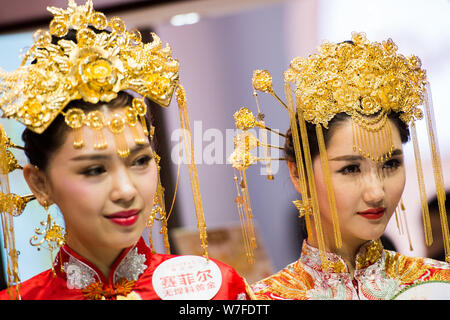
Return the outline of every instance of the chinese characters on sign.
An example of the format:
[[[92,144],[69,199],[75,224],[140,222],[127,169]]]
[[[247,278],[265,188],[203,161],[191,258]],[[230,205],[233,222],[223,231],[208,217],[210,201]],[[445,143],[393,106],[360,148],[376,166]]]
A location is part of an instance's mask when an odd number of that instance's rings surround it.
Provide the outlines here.
[[[222,278],[220,270],[214,262],[198,256],[181,256],[167,260],[158,266],[154,274],[152,282],[156,293],[163,299],[212,299],[220,289]]]

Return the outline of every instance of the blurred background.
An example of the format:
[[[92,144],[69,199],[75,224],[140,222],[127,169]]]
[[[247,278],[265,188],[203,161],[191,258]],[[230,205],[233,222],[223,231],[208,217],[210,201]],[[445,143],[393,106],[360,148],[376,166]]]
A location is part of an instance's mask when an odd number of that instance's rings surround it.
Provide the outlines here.
[[[217,257],[224,260],[239,248],[239,244],[217,249],[226,242],[223,231],[239,227],[239,216],[235,204],[236,190],[233,178],[233,169],[226,159],[233,150],[234,121],[232,114],[243,105],[256,112],[255,100],[252,95],[251,77],[254,69],[268,69],[273,76],[274,88],[282,98],[282,72],[287,69],[292,58],[298,56],[308,56],[326,39],[335,43],[350,39],[352,31],[365,32],[370,41],[381,41],[392,38],[403,55],[415,54],[420,57],[431,84],[439,143],[444,170],[444,181],[450,181],[450,99],[449,95],[450,71],[450,1],[444,0],[246,0],[153,1],[147,0],[94,0],[95,9],[104,12],[108,17],[119,16],[125,20],[128,28],[138,28],[146,38],[151,31],[157,33],[163,42],[170,43],[174,55],[180,62],[180,80],[186,90],[201,191],[212,251],[216,248]],[[256,264],[265,265],[259,276],[278,270],[299,257],[302,238],[295,207],[291,202],[299,198],[290,182],[286,163],[274,163],[275,180],[269,181],[258,166],[246,170],[255,223],[258,231],[260,246]],[[38,28],[47,28],[50,18],[45,6],[67,7],[66,0],[16,1],[0,0],[0,67],[11,72],[20,65],[20,53],[32,44],[32,32]],[[412,145],[408,144],[405,148],[407,172],[407,183],[403,197],[413,248],[411,252],[406,233],[400,234],[393,218],[385,233],[397,250],[406,255],[426,256]],[[16,245],[20,253],[19,267],[21,279],[25,280],[51,266],[47,250],[38,251],[28,243],[34,229],[44,217],[44,209],[31,202],[25,213],[15,219]],[[168,109],[151,107],[156,117],[157,134],[163,158],[163,183],[166,187],[166,198],[171,201],[177,172],[179,128],[178,110],[174,99]],[[196,229],[196,220],[187,166],[182,164],[176,204],[171,220],[173,253],[199,253],[194,248],[181,245],[183,237]],[[284,109],[270,96],[259,94],[259,101],[268,126],[284,133],[288,127],[288,119]],[[429,148],[424,122],[418,127],[428,195],[431,199],[434,194]],[[19,171],[10,176],[11,191],[22,195],[30,193]],[[2,119],[2,124],[15,143],[22,144],[20,136],[23,128]],[[283,145],[284,141],[276,135],[270,135],[271,144]],[[236,260],[229,260],[239,271],[245,268]],[[22,153],[15,152],[20,164],[26,162]],[[161,240],[155,239],[158,251],[163,252]],[[60,216],[57,208],[51,208],[56,216]],[[273,157],[284,155],[274,152]],[[222,249],[228,253],[218,254]]]

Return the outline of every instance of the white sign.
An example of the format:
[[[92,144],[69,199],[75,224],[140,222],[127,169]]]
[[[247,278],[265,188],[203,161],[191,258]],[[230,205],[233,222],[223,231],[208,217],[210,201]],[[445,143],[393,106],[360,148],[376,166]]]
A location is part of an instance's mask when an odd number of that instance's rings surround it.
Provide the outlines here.
[[[154,289],[158,296],[164,300],[208,300],[214,297],[220,289],[222,282],[222,277],[221,272],[216,263],[203,257],[190,255],[185,255],[172,258],[161,263],[156,269],[153,275],[152,281]]]

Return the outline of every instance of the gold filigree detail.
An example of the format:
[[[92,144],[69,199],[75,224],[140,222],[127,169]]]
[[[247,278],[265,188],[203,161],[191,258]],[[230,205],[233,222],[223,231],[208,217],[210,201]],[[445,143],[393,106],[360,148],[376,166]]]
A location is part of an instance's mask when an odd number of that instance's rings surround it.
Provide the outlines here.
[[[32,246],[36,246],[39,251],[42,245],[46,242],[49,250],[52,252],[53,250],[58,248],[64,245],[65,241],[65,235],[64,228],[58,225],[50,214],[47,214],[47,221],[41,221],[41,227],[35,229],[36,234],[30,239],[30,243]],[[43,236],[40,240],[38,236]]]
[[[292,201],[299,213],[299,216],[297,217],[302,217],[306,215],[312,215],[312,208],[311,201],[310,199],[307,199],[303,200],[296,200]]]
[[[267,70],[255,70],[253,74],[252,82],[254,89],[260,91],[268,93],[272,93],[273,92],[272,85],[272,78],[270,74]]]
[[[372,241],[365,247],[361,249],[356,258],[356,268],[358,269],[365,268],[374,263],[379,259],[380,259],[383,252],[383,247],[380,240],[378,239],[374,241]]]
[[[244,107],[243,107],[237,111],[233,116],[235,121],[236,128],[240,129],[241,130],[247,130],[252,128],[256,126],[257,122],[256,118],[253,114],[248,108]]]
[[[26,206],[30,201],[35,199],[35,195],[21,196],[11,193],[5,194],[0,192],[0,212],[6,212],[12,216],[16,217],[22,214]]]
[[[135,294],[129,296],[133,289],[135,285],[136,281],[132,280],[122,279],[117,283],[112,285],[106,285],[100,282],[96,282],[91,284],[87,287],[82,290],[84,297],[89,300],[110,300],[114,298],[118,300],[131,300],[138,299],[139,296]]]
[[[70,101],[81,99],[91,103],[108,102],[115,98],[119,91],[130,90],[150,99],[163,106],[168,106],[174,90],[178,83],[178,62],[171,55],[171,49],[168,45],[163,47],[157,35],[152,33],[153,42],[144,44],[138,31],[126,29],[125,23],[117,17],[108,20],[103,13],[95,11],[91,0],[87,0],[85,4],[78,6],[73,0],[69,0],[67,10],[54,7],[47,8],[54,16],[49,25],[49,31],[40,30],[34,34],[35,42],[25,56],[20,68],[13,72],[0,72],[0,104],[5,116],[19,121],[36,133],[42,133]],[[64,37],[71,29],[75,30],[77,42],[69,40],[60,40],[53,45],[51,36]],[[98,32],[88,29],[91,25],[100,31]],[[34,64],[26,64],[32,60]]]
[[[103,149],[108,147],[102,131],[107,126],[117,139],[116,143],[118,154],[122,157],[126,157],[129,153],[128,146],[121,136],[126,125],[130,128],[136,144],[141,144],[145,143],[145,137],[148,133],[143,116],[146,112],[146,106],[142,99],[138,98],[134,98],[131,106],[125,107],[125,114],[114,113],[110,118],[106,119],[103,113],[99,110],[91,111],[86,115],[84,111],[78,108],[72,108],[63,114],[67,125],[74,130],[74,148],[81,148],[84,143],[81,129],[85,125],[94,131],[94,149]],[[143,123],[144,136],[136,127],[139,118]]]
[[[289,70],[285,72],[285,79],[296,84],[296,97],[307,121],[327,127],[328,123],[337,113],[345,112],[351,116],[356,115],[372,116],[381,110],[388,114],[392,111],[401,114],[400,118],[407,124],[422,117],[422,113],[418,106],[423,103],[426,80],[426,73],[421,67],[420,59],[415,56],[405,57],[397,52],[397,45],[390,39],[381,43],[376,42],[370,43],[364,33],[352,33],[352,40],[354,44],[347,43],[333,44],[325,41],[318,49],[319,54],[314,54],[306,58],[296,58],[291,61]]]

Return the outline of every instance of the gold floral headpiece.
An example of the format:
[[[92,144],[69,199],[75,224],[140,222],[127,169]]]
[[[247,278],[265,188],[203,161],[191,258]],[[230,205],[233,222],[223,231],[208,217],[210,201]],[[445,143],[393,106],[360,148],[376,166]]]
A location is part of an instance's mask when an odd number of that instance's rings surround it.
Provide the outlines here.
[[[108,20],[103,13],[95,11],[91,0],[79,6],[72,0],[69,1],[67,10],[54,7],[47,8],[54,16],[49,25],[49,31],[38,30],[34,35],[35,41],[26,54],[19,69],[13,72],[0,72],[0,105],[3,111],[3,116],[17,120],[36,133],[42,133],[70,101],[81,99],[89,103],[108,102],[117,97],[119,91],[130,90],[163,106],[168,106],[178,82],[178,61],[171,56],[171,48],[167,45],[163,47],[161,41],[156,34],[152,33],[153,42],[143,43],[139,31],[126,29],[125,23],[118,16]],[[107,121],[97,114],[84,116],[80,111],[69,110],[64,114],[67,124],[75,130],[85,125],[98,131],[104,127],[109,127],[113,133],[119,134],[125,123],[134,128],[135,115],[127,116]],[[131,112],[142,118],[146,112],[145,103],[137,97]],[[52,43],[52,36],[61,38],[67,35],[70,30],[75,30],[76,41],[60,39],[56,44]],[[74,141],[75,147],[81,147],[82,141]],[[118,152],[123,155],[127,152]]]
[[[406,123],[422,118],[422,110],[417,107],[423,103],[426,81],[426,72],[421,67],[421,62],[419,58],[413,55],[407,58],[397,52],[397,47],[391,39],[381,42],[369,42],[364,33],[352,33],[352,42],[345,42],[337,44],[325,42],[317,49],[319,53],[305,58],[298,57],[292,60],[289,68],[285,73],[285,78],[296,85],[295,93],[304,111],[305,120],[315,124],[319,123],[326,127],[328,123],[336,114],[344,112],[353,117],[364,116],[372,116],[382,112],[388,114],[392,112],[400,113],[400,118]]]
[[[46,130],[59,114],[63,116],[66,124],[74,131],[74,148],[81,148],[84,143],[82,130],[85,126],[93,131],[94,149],[102,149],[107,147],[103,129],[108,128],[114,135],[117,152],[122,158],[130,154],[123,130],[129,128],[136,144],[145,143],[148,135],[152,137],[155,127],[147,128],[145,120],[147,109],[145,97],[164,107],[168,107],[175,92],[176,96],[189,170],[203,256],[208,257],[206,228],[188,114],[185,89],[179,84],[179,62],[172,57],[172,51],[169,45],[163,46],[159,37],[151,32],[153,42],[143,43],[139,30],[128,30],[123,20],[115,16],[108,20],[104,14],[94,10],[92,0],[86,0],[85,5],[77,5],[74,0],[68,0],[68,9],[52,7],[47,8],[53,15],[48,31],[38,30],[34,35],[34,43],[27,52],[19,68],[11,73],[0,70],[0,106],[4,117],[16,120],[38,135]],[[8,173],[20,167],[8,148],[19,146],[12,144],[0,125],[0,177],[3,181],[0,185],[0,213],[8,258],[8,285],[19,282],[17,256],[14,239],[13,217],[20,215],[33,196],[18,196],[9,192]],[[132,91],[134,97],[131,104],[125,107],[123,113],[113,113],[108,117],[99,110],[84,110],[75,107],[65,108],[71,101],[80,100],[93,104],[113,101],[121,91]],[[155,153],[158,169],[158,185],[154,205],[148,225],[152,228],[154,220],[161,221],[166,252],[170,253],[166,224],[171,212],[165,213],[164,192],[159,175],[159,156]],[[61,245],[62,229],[50,219],[41,223],[45,230],[36,229],[36,235],[44,235],[44,240],[40,241],[35,236],[30,244],[39,246],[45,240],[51,248]],[[140,121],[143,131],[137,128]],[[74,34],[76,41],[69,40],[74,37],[69,32]],[[55,44],[55,37],[59,39]]]
[[[254,70],[252,82],[255,90],[271,94],[279,101],[288,112],[297,169],[302,191],[302,199],[293,202],[305,218],[308,236],[312,234],[311,216],[314,221],[314,233],[317,238],[323,264],[326,269],[325,241],[321,225],[306,123],[314,124],[333,224],[335,245],[339,248],[342,243],[332,182],[329,170],[323,131],[337,114],[342,113],[349,115],[352,120],[353,138],[353,149],[364,157],[376,161],[385,161],[391,157],[393,149],[393,138],[388,117],[393,111],[409,127],[414,148],[420,196],[422,206],[426,244],[431,246],[432,236],[421,159],[414,121],[421,119],[425,115],[430,143],[436,189],[438,197],[447,260],[450,260],[450,240],[445,205],[445,193],[430,93],[425,71],[421,67],[420,59],[415,56],[405,57],[397,52],[397,47],[391,39],[381,42],[369,42],[364,33],[352,33],[352,40],[336,44],[325,42],[318,48],[318,52],[306,58],[298,57],[292,60],[289,69],[284,72],[284,91],[286,98],[286,104],[276,95],[272,87],[272,77],[267,70]],[[235,169],[240,172],[240,182],[235,173],[236,185],[240,201],[236,201],[239,213],[243,217],[245,234],[253,234],[251,225],[248,218],[252,216],[245,171],[251,165],[262,160],[270,166],[270,157],[257,158],[249,152],[258,145],[262,145],[266,148],[265,155],[270,155],[268,149],[272,146],[259,142],[248,130],[256,126],[263,130],[272,130],[265,126],[264,115],[260,112],[256,91],[254,93],[258,110],[257,117],[247,108],[241,108],[234,116],[237,128],[244,131],[241,139],[235,139],[235,149],[229,159]],[[254,239],[248,239],[248,244],[254,243]],[[269,173],[270,181],[274,177]]]

